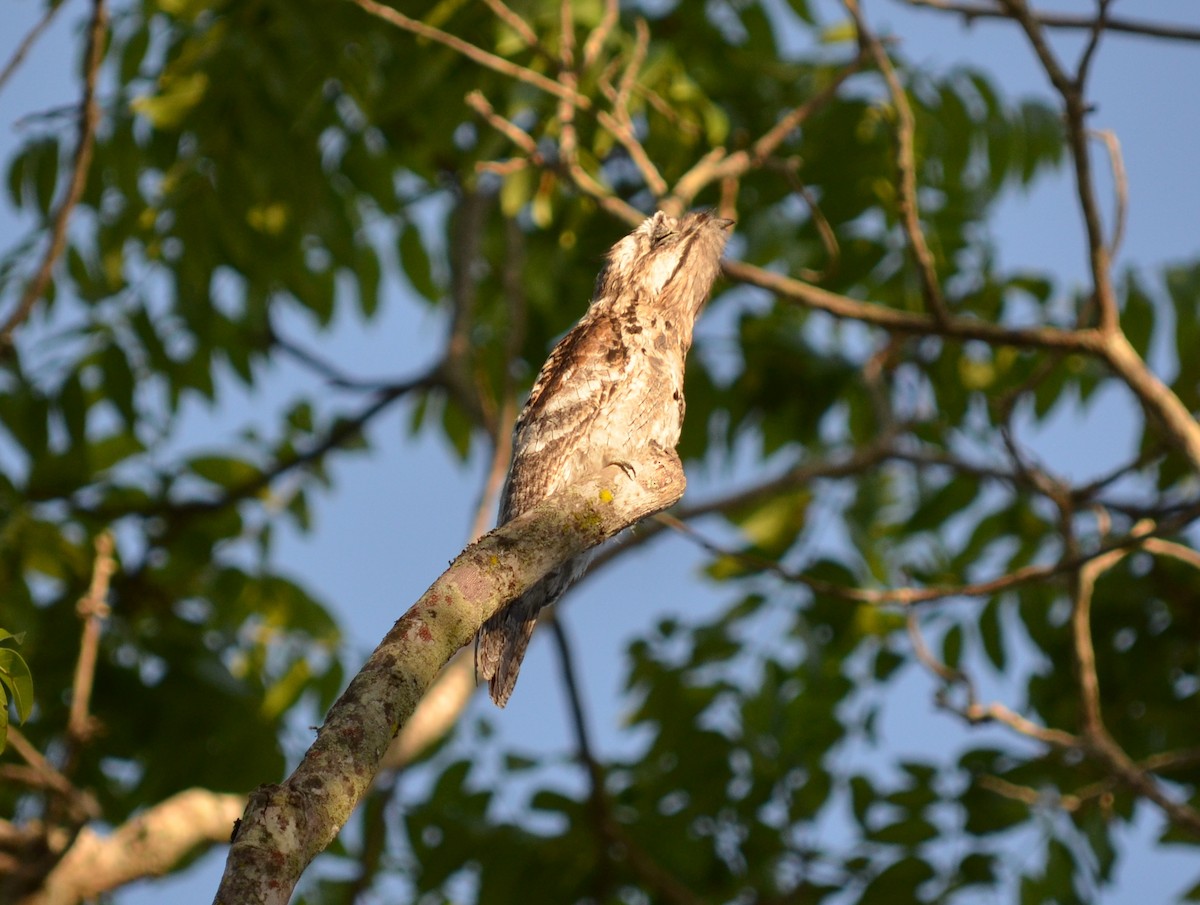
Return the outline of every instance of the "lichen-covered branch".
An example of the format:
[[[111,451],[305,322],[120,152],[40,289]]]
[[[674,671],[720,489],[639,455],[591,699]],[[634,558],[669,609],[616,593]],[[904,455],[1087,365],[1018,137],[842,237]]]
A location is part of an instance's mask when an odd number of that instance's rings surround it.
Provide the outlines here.
[[[585,551],[649,515],[670,506],[682,496],[685,481],[679,459],[673,452],[662,450],[607,468],[559,493],[468,547],[393,627],[329,713],[315,741],[296,771],[283,784],[263,786],[254,792],[235,837],[215,903],[285,903],[303,870],[335,837],[370,784],[392,738],[403,728],[424,694],[448,660],[475,636],[480,624],[563,561]]]

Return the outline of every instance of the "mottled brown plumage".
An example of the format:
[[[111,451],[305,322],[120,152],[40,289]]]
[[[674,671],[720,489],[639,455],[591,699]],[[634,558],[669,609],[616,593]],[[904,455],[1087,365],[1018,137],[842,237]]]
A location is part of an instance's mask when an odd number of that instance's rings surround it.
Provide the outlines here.
[[[660,212],[649,218],[612,248],[598,277],[591,303],[582,320],[560,341],[541,370],[515,426],[512,461],[501,501],[499,524],[506,523],[566,486],[608,465],[633,458],[639,449],[653,445],[672,450],[678,442],[684,414],[684,365],[695,321],[707,299],[732,222],[702,211],[675,219]],[[476,644],[476,674],[488,680],[491,698],[501,708],[507,702],[540,610],[555,601],[584,572],[589,556],[570,559],[483,625]]]

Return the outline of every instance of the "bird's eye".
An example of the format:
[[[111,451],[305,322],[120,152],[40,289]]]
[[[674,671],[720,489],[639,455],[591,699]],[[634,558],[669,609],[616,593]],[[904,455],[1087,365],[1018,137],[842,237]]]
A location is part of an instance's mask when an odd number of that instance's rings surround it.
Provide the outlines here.
[[[664,227],[656,231],[652,237],[652,247],[657,247],[664,241],[671,236],[674,235],[674,230]]]

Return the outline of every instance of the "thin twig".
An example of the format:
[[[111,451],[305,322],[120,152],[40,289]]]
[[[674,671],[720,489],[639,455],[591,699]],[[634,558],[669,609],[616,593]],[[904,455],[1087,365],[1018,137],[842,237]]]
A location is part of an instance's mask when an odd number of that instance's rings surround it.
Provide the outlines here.
[[[788,136],[832,100],[843,83],[853,75],[860,71],[869,57],[861,49],[855,59],[838,70],[830,82],[804,102],[787,113],[752,145],[750,150],[727,154],[724,148],[717,148],[707,154],[676,182],[671,194],[681,209],[688,207],[697,194],[714,181],[740,176],[746,172],[759,167],[774,153]]]
[[[1059,749],[1078,750],[1085,748],[1081,738],[1065,731],[1042,726],[1033,722],[1000,703],[992,703],[987,705],[975,704],[961,711],[960,715],[972,724],[996,722],[1007,726],[1020,734]]]
[[[1104,31],[1171,40],[1200,41],[1200,29],[1112,17],[1105,20]],[[947,0],[905,0],[910,6],[927,8],[961,15],[969,25],[974,19],[1009,19],[1008,14],[996,7],[970,3],[951,2]],[[1097,24],[1093,17],[1047,12],[1039,12],[1034,16],[1038,25],[1049,28],[1092,30]]]
[[[92,16],[88,32],[83,95],[79,110],[78,137],[69,184],[55,214],[50,243],[34,276],[27,285],[16,307],[0,328],[0,360],[13,352],[14,332],[29,316],[34,306],[46,291],[55,265],[66,245],[69,220],[84,191],[93,154],[96,130],[101,116],[95,95],[99,69],[103,56],[108,24],[108,16],[105,0],[94,0]]]
[[[575,65],[575,51],[573,9],[573,0],[560,0],[560,81],[573,92],[577,91],[578,77]],[[574,119],[575,115],[575,106],[567,97],[560,99],[558,107],[558,118],[561,132],[560,139],[560,152],[563,157],[574,158],[577,150],[577,136]]]
[[[94,720],[88,714],[95,673],[102,624],[110,611],[106,601],[111,578],[116,568],[113,535],[106,530],[97,535],[94,543],[95,553],[92,576],[88,590],[77,605],[77,613],[83,622],[80,650],[76,665],[67,728],[68,736],[75,748],[87,742],[94,732]]]
[[[812,283],[819,283],[839,271],[841,255],[837,235],[824,213],[817,198],[799,176],[800,160],[794,157],[786,160],[779,160],[769,157],[765,162],[766,166],[782,173],[794,192],[803,200],[808,208],[813,225],[829,260],[827,266],[819,271],[800,268],[797,272],[802,280]]]
[[[502,134],[525,153],[532,162],[539,165],[544,161],[538,149],[536,140],[527,132],[508,119],[497,113],[491,103],[481,91],[475,89],[465,96],[465,102],[494,129]]]
[[[1115,258],[1123,239],[1128,213],[1128,179],[1119,140],[1113,130],[1103,129],[1092,129],[1089,134],[1102,142],[1108,153],[1114,186],[1114,218],[1113,231],[1108,246],[1110,258]]]
[[[1083,796],[1059,793],[1053,796],[1048,795],[1046,791],[1012,783],[999,777],[988,774],[983,774],[976,777],[976,781],[979,786],[1009,799],[1021,802],[1031,807],[1052,803],[1068,813],[1073,813],[1079,809],[1083,802]]]
[[[553,59],[541,45],[534,30],[524,19],[501,0],[483,0],[496,17],[509,26],[526,46],[537,51],[548,59]]]
[[[903,311],[883,305],[850,298],[744,262],[724,259],[721,266],[725,275],[732,280],[757,286],[814,309],[823,311],[839,318],[855,320],[898,333],[936,335],[959,340],[979,340],[990,344],[1019,347],[1058,349],[1096,354],[1104,348],[1101,339],[1095,330],[1070,330],[1049,326],[1025,327],[1009,327],[966,317],[952,317],[940,323],[931,316]]]
[[[29,31],[14,51],[7,63],[0,72],[0,90],[21,64],[39,37],[49,26],[59,11],[67,5],[64,1],[49,5],[42,17]]]
[[[43,785],[59,794],[67,804],[73,820],[79,822],[101,816],[101,810],[99,804],[91,793],[77,788],[45,757],[34,747],[16,727],[9,725],[7,732],[7,740],[10,747],[40,776]]]
[[[582,66],[584,70],[590,69],[598,58],[604,44],[617,22],[619,14],[619,0],[605,0],[605,8],[601,20],[588,36],[583,47]]]
[[[612,115],[602,109],[596,112],[597,119],[603,127],[609,131],[627,151],[653,196],[659,198],[667,193],[667,184],[637,137],[629,110],[629,104],[638,75],[647,53],[650,38],[649,29],[644,19],[638,18],[636,25],[635,45],[615,93],[610,98],[613,109]]]
[[[968,690],[969,702],[973,703],[975,699],[973,684],[962,670],[951,667],[933,655],[920,632],[919,616],[916,610],[909,610],[906,622],[907,632],[915,655],[920,662],[946,685],[964,684]]]
[[[854,21],[861,46],[870,53],[886,83],[895,113],[896,166],[899,177],[896,184],[896,203],[901,224],[916,265],[922,293],[927,309],[940,324],[949,318],[937,273],[936,264],[921,225],[917,191],[915,146],[915,118],[905,90],[882,43],[868,27],[859,7],[858,0],[843,0]]]
[[[556,615],[548,620],[556,646],[568,699],[576,742],[577,755],[589,776],[589,800],[604,861],[618,865],[622,860],[644,888],[657,894],[662,900],[673,905],[702,905],[703,900],[659,864],[629,836],[614,815],[603,782],[603,770],[594,753],[583,708],[580,687],[574,667],[574,658],[564,630]]]
[[[407,16],[392,8],[371,0],[350,0],[366,12],[391,24],[419,36],[436,42],[487,68],[538,88],[556,97],[568,96],[578,108],[588,110],[592,106],[590,98],[578,93],[570,94],[563,85],[526,67],[521,66],[487,51],[456,36]]]
[[[1093,55],[1085,50],[1077,75],[1069,76],[1057,59],[1045,38],[1040,24],[1029,8],[1026,0],[999,0],[1011,17],[1021,26],[1050,81],[1063,100],[1068,144],[1074,166],[1076,191],[1087,235],[1089,265],[1099,317],[1098,326],[1102,333],[1110,335],[1119,331],[1119,315],[1110,271],[1111,263],[1107,244],[1104,240],[1101,217],[1095,193],[1087,144],[1086,118],[1089,110],[1085,97],[1085,79]],[[1094,29],[1089,46],[1093,51],[1098,32]]]

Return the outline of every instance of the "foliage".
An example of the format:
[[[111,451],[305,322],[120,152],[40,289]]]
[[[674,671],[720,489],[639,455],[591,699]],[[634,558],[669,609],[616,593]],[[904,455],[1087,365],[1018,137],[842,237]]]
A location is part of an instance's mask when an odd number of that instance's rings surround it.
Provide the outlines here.
[[[34,699],[34,692],[32,678],[28,665],[19,653],[10,646],[0,647],[0,753],[7,744],[9,721],[9,704],[11,700],[19,722],[24,722],[29,716],[32,710]],[[18,646],[23,640],[23,636],[14,635],[6,630],[0,628],[0,643],[11,641]]]
[[[1179,419],[1143,387],[1154,337],[1173,323],[1179,367],[1162,392],[1195,411],[1200,263],[1110,276],[1103,261],[1080,292],[1052,274],[1001,269],[989,230],[998,202],[1072,160],[1073,121],[1045,102],[1012,100],[982,71],[934,72],[870,56],[870,31],[832,28],[807,3],[647,4],[625,10],[607,34],[601,0],[577,0],[566,42],[560,4],[529,0],[511,5],[421,1],[405,13],[522,68],[519,77],[466,61],[443,41],[394,27],[353,2],[161,0],[114,8],[100,75],[108,90],[94,155],[53,284],[0,361],[0,600],[39,686],[34,710],[22,656],[0,647],[0,686],[66,786],[0,785],[0,815],[80,826],[97,815],[112,826],[186,788],[244,792],[284,775],[286,728],[330,707],[348,670],[330,604],[275,569],[273,529],[284,519],[306,531],[332,462],[366,445],[360,430],[401,398],[412,404],[414,431],[444,438],[455,454],[504,445],[506,418],[557,336],[577,317],[602,253],[627,227],[620,215],[666,201],[737,209],[737,261],[709,307],[729,333],[700,335],[689,365],[683,458],[698,467],[751,451],[754,487],[683,505],[679,519],[717,516],[704,576],[730,603],[710,622],[657,624],[629,648],[627,691],[639,756],[602,761],[580,746],[590,791],[566,795],[551,784],[552,759],[512,752],[486,786],[454,744],[435,752],[395,827],[383,785],[336,851],[363,868],[351,882],[317,864],[306,888],[312,901],[349,901],[366,887],[399,879],[418,901],[522,899],[534,878],[545,901],[965,902],[1016,890],[1022,903],[1095,899],[1115,877],[1118,837],[1142,803],[1166,813],[1165,842],[1197,845],[1195,701],[1200,685],[1195,469]],[[327,332],[347,310],[370,321],[388,304],[430,308],[448,325],[438,363],[371,383],[292,344],[283,326],[300,316]],[[1152,414],[1133,425],[1129,464],[1098,482],[1048,472],[1023,437],[1110,386],[1129,386]],[[8,200],[30,230],[0,261],[0,315],[14,310],[71,174],[69,125],[44,116],[8,165]],[[185,452],[179,438],[195,403],[220,407],[222,385],[251,386],[283,359],[298,361],[357,399],[336,413],[314,393],[261,416],[258,429]],[[94,537],[111,528],[118,546],[90,699],[101,733],[69,731],[69,705],[81,648],[76,604],[90,583]],[[940,761],[893,757],[878,727],[916,675],[934,676],[938,703],[965,726]],[[536,788],[519,819],[496,819],[495,788],[519,774]],[[759,160],[754,146],[785,114],[831,91]],[[55,866],[59,853],[0,885],[15,900]],[[572,103],[538,88],[529,72],[563,84],[563,59],[574,59]],[[803,292],[812,284],[844,306],[836,319]],[[714,147],[750,161],[718,179]],[[1007,705],[983,698],[980,679],[999,676]],[[903,189],[905,140],[911,141],[915,199]],[[86,790],[99,814],[59,805]],[[1019,844],[1035,851],[1015,868],[1003,856]],[[892,64],[905,91],[888,90]],[[917,204],[920,237],[905,216]]]

